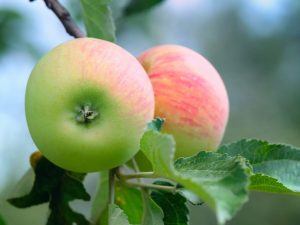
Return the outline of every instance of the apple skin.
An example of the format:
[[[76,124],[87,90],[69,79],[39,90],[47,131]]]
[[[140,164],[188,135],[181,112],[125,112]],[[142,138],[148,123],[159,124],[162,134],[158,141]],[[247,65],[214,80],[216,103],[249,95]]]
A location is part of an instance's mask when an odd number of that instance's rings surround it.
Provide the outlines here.
[[[30,76],[26,90],[25,105],[26,117],[30,133],[34,142],[43,155],[53,163],[67,170],[78,172],[91,172],[113,168],[124,163],[134,156],[139,149],[139,142],[147,123],[153,119],[154,111],[154,95],[150,80],[142,67],[136,58],[120,47],[114,44],[103,40],[90,38],[81,38],[63,43],[49,52],[37,63]],[[90,117],[86,113],[85,108],[95,113]]]
[[[162,45],[147,50],[138,57],[138,59],[145,69],[149,76],[154,90],[155,100],[155,116],[167,119],[161,131],[167,133],[174,135],[176,143],[176,158],[190,156],[197,153],[201,150],[212,151],[217,149],[222,139],[227,124],[229,112],[229,104],[227,92],[220,76],[214,67],[202,56],[196,52],[188,48],[176,45]]]

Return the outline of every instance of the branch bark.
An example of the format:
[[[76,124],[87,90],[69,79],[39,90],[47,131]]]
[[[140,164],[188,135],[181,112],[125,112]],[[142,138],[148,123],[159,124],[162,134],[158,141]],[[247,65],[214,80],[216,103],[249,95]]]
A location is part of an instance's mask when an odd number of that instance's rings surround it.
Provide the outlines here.
[[[56,15],[63,25],[64,26],[67,33],[76,38],[86,37],[85,36],[85,35],[76,24],[72,19],[70,14],[64,6],[60,4],[58,0],[44,0],[45,3],[48,8],[53,11],[55,15]],[[29,0],[31,2],[35,0]]]

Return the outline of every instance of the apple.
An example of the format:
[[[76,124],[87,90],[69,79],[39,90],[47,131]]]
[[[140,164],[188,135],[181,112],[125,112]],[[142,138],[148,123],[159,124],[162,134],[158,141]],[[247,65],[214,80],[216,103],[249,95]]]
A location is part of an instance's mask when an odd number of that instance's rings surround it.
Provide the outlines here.
[[[161,131],[167,133],[174,135],[176,143],[176,158],[190,156],[197,153],[201,150],[212,151],[217,149],[222,139],[228,119],[229,111],[229,104],[227,92],[220,76],[211,63],[198,53],[186,47],[175,45],[162,45],[147,50],[138,57],[138,59],[150,77],[154,91],[155,99],[155,116],[167,119]]]
[[[134,156],[139,149],[139,142],[147,123],[153,119],[154,111],[154,95],[150,80],[137,59],[122,48],[112,43],[102,40],[90,38],[80,38],[63,43],[46,54],[35,66],[29,78],[26,90],[25,105],[26,117],[30,133],[34,142],[43,155],[53,163],[67,170],[78,172],[90,172],[108,169],[121,165]]]

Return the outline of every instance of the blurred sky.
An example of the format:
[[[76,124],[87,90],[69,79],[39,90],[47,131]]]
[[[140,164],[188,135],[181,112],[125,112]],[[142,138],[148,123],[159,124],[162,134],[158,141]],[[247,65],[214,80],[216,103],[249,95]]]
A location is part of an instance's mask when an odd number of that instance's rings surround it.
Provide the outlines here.
[[[24,101],[26,82],[36,61],[27,53],[23,51],[13,50],[7,54],[0,56],[0,172],[0,192],[7,182],[11,180],[10,174],[19,177],[26,171],[29,166],[28,160],[29,154],[36,149],[30,137],[26,123],[24,109]],[[12,0],[0,0],[0,8],[9,8],[16,9],[25,14],[26,21],[23,33],[25,37],[19,37],[28,39],[33,43],[38,46],[41,52],[45,52],[67,39],[71,39],[64,31],[61,26],[51,12],[46,9],[43,1],[37,1],[32,4],[28,1]],[[13,165],[14,171],[10,171]]]

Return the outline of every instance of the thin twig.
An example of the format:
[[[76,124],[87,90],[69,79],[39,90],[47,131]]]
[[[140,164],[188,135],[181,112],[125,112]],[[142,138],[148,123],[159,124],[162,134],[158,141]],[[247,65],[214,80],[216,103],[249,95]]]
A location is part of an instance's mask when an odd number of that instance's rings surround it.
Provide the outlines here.
[[[140,171],[139,165],[138,164],[134,156],[131,161],[132,161],[133,167],[136,173],[139,173]],[[137,178],[138,181],[142,183],[144,182],[142,178]]]
[[[132,187],[139,187],[145,189],[155,189],[163,191],[172,192],[170,193],[175,193],[177,189],[175,188],[177,187],[171,186],[167,186],[152,184],[136,182],[124,182],[125,185]]]
[[[116,168],[112,168],[114,169],[109,170],[109,204],[114,204],[115,194],[115,174],[117,169]]]
[[[121,168],[116,168],[115,173],[115,174],[119,179],[122,183],[122,184],[126,185],[130,187],[139,187],[139,188],[147,190],[148,189],[156,189],[164,191],[166,191],[174,193],[178,190],[177,189],[175,186],[166,186],[148,183],[144,183],[142,180],[142,178],[153,178],[154,176],[156,177],[154,172],[138,172],[134,174],[123,174],[120,169]],[[137,179],[137,182],[127,181],[130,179]]]
[[[85,36],[85,35],[75,23],[72,19],[70,14],[64,6],[60,4],[58,0],[44,0],[45,3],[47,7],[55,13],[55,14],[59,19],[65,28],[66,32],[72,36],[76,38],[86,37]],[[29,0],[30,2],[35,1],[33,0]]]
[[[120,178],[125,180],[132,179],[148,178],[155,178],[157,177],[154,172],[139,172],[137,173],[130,174],[126,174],[120,173],[119,176],[122,177]]]
[[[139,166],[138,165],[135,159],[135,157],[133,157],[131,161],[132,161],[133,167],[136,172],[140,172]]]

